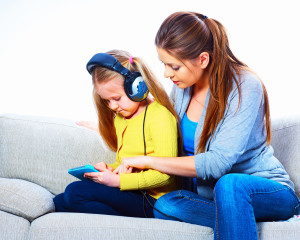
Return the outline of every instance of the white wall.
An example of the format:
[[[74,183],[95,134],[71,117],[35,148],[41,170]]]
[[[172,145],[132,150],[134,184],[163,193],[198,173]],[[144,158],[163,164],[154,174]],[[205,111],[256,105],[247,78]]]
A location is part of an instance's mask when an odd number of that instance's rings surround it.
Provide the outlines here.
[[[121,0],[110,1],[90,0],[0,0],[0,113],[9,113],[61,117],[76,120],[95,120],[96,116],[91,94],[92,90],[91,78],[85,69],[86,63],[94,53],[101,52],[116,48],[130,51],[135,56],[140,56],[146,60],[169,92],[172,84],[169,80],[163,78],[163,66],[158,60],[154,44],[155,34],[163,20],[170,14],[176,11],[186,10],[200,12],[223,23],[227,29],[231,47],[236,56],[251,67],[263,80],[268,90],[271,104],[271,113],[273,117],[296,113],[300,114],[299,73],[300,63],[299,59],[300,53],[299,18],[297,0],[291,1],[237,1],[167,0],[163,1]]]

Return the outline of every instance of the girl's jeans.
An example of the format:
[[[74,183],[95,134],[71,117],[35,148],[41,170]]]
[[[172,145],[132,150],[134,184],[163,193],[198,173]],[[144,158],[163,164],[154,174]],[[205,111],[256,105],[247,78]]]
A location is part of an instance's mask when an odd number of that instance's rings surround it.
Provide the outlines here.
[[[109,187],[89,180],[84,181],[77,181],[68,185],[64,193],[57,195],[54,199],[55,208],[57,212],[73,212],[88,213],[101,214],[125,216],[138,217],[154,217],[153,212],[154,199],[147,194],[145,195],[140,191],[122,191],[118,188]]]
[[[215,186],[214,193],[214,200],[208,200],[190,191],[182,190],[169,193],[163,196],[156,201],[154,213],[156,218],[175,220],[180,220],[186,222],[210,227],[214,229],[214,239],[237,240],[253,240],[257,239],[257,234],[256,221],[269,221],[286,220],[295,214],[299,214],[299,201],[293,190],[275,181],[260,177],[243,174],[228,174],[219,179]]]

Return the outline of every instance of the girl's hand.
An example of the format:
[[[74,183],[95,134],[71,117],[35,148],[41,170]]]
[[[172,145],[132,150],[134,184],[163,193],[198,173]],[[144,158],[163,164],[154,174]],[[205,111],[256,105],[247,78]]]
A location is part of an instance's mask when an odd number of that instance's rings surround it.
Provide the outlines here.
[[[110,171],[105,171],[107,172],[95,172],[85,173],[84,176],[85,177],[97,183],[103,184],[110,187],[116,187],[120,188],[120,176]]]
[[[95,169],[101,172],[104,172],[108,171],[113,172],[113,168],[109,166],[104,162],[99,162],[101,163],[98,163],[94,165],[93,165]]]
[[[122,162],[119,167],[115,169],[114,173],[131,173],[133,170],[133,168],[142,169],[149,169],[150,167],[150,165],[151,157],[147,156],[138,156],[134,157],[126,157],[122,159]]]
[[[89,121],[76,121],[78,122],[74,122],[79,126],[82,126],[94,131],[98,132],[99,134],[99,130],[97,122]]]

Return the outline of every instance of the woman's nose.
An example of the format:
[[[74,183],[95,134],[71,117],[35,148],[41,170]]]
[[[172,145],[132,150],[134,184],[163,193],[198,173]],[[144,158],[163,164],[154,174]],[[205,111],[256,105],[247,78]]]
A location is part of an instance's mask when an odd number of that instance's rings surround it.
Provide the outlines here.
[[[172,69],[167,66],[165,66],[164,76],[165,78],[169,78],[174,76],[174,74],[172,70]]]

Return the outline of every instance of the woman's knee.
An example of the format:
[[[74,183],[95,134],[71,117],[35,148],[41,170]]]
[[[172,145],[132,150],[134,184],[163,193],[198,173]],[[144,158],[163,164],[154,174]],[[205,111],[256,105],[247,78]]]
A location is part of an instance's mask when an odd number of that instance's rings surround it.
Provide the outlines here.
[[[178,220],[171,217],[178,215],[178,213],[180,210],[177,205],[178,205],[178,198],[179,200],[178,193],[180,191],[173,191],[175,192],[171,192],[164,195],[157,200],[154,206],[154,214],[155,218],[165,219],[174,220]]]
[[[244,178],[248,176],[246,174],[242,174],[230,173],[232,174],[227,174],[220,178],[217,182],[214,189],[214,197],[216,201],[218,200],[223,202],[229,202],[233,203],[235,198],[236,200],[239,195],[238,199],[242,198],[245,193],[246,195],[245,183],[248,180]]]

